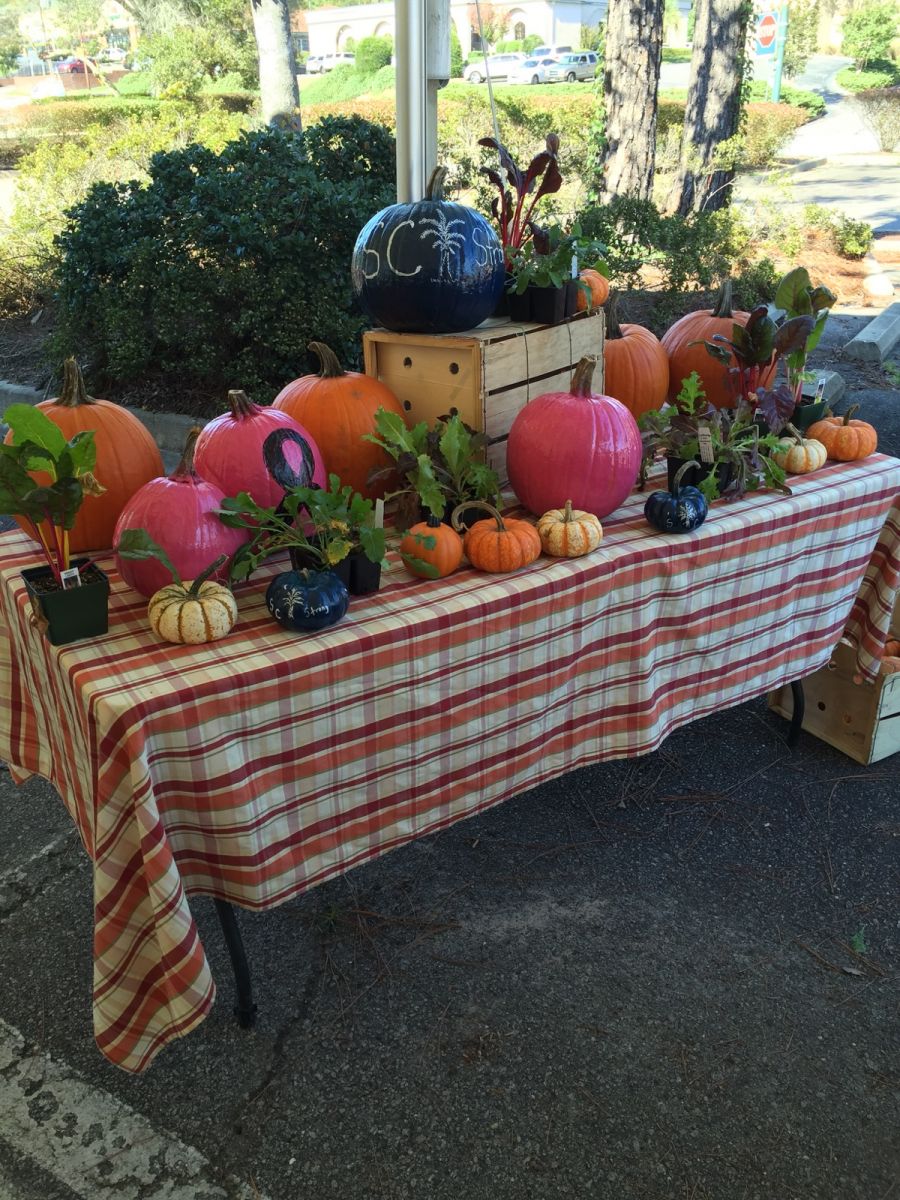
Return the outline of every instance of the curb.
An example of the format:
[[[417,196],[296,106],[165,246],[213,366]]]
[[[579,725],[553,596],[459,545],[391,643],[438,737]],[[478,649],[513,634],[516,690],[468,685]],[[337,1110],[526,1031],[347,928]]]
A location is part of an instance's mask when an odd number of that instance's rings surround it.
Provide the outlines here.
[[[791,173],[799,173],[811,170],[821,166],[826,165],[829,161],[827,157],[817,157],[797,161],[776,159],[776,162],[781,169],[789,171]]]
[[[900,340],[900,302],[894,302],[862,329],[844,348],[844,356],[858,361],[881,364],[892,349]]]

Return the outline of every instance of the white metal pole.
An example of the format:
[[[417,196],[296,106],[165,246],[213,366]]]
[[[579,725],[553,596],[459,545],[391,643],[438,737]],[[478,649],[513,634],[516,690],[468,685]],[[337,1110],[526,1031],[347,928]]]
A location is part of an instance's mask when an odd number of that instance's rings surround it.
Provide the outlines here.
[[[396,38],[395,47],[397,132],[396,137],[397,163],[396,169],[398,202],[409,202],[422,198],[425,187],[424,164],[425,118],[425,0],[396,0]]]

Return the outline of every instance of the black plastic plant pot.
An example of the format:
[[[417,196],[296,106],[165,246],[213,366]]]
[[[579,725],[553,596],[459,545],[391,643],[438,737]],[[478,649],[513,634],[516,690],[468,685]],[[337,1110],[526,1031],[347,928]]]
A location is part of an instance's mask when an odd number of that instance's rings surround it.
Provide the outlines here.
[[[796,405],[790,423],[801,432],[805,432],[816,422],[823,419],[830,403],[828,400]]]
[[[359,596],[376,592],[380,587],[381,563],[371,563],[361,548],[356,548],[342,560],[328,568],[347,587],[349,594]],[[297,547],[290,547],[289,556],[293,570],[321,570],[320,559],[308,551]]]
[[[704,465],[687,470],[681,479],[681,486],[691,486],[699,488],[702,482],[709,475],[709,465]],[[723,493],[732,480],[734,472],[733,464],[727,462],[716,464],[716,476],[720,497]],[[677,473],[686,460],[673,457],[667,457],[668,479],[668,487],[671,492],[674,487],[674,480]]]
[[[554,325],[561,323],[566,317],[566,299],[567,289],[563,287],[558,288],[530,287],[531,307],[531,320],[539,324]]]
[[[92,563],[82,577],[82,585],[63,589],[57,586],[52,571],[44,566],[26,569],[22,573],[35,616],[48,622],[46,635],[51,644],[59,646],[83,639],[104,635],[108,630],[108,612],[109,582],[105,573]],[[86,558],[72,560],[71,567],[83,567],[90,561]]]
[[[527,322],[531,320],[531,289],[527,288],[520,295],[515,292],[508,292],[507,310],[510,320],[518,322]]]
[[[566,319],[575,316],[578,310],[577,306],[579,293],[581,290],[581,286],[578,280],[574,279],[568,282],[565,286],[565,310],[564,315]]]

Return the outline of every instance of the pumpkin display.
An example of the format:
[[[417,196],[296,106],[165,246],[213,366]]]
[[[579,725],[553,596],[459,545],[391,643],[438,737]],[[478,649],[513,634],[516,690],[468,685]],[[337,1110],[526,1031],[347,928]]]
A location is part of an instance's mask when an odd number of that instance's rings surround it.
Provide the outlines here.
[[[707,400],[716,407],[734,407],[736,396],[729,377],[729,367],[710,355],[703,343],[718,333],[731,340],[734,324],[746,325],[750,314],[741,310],[732,310],[732,286],[730,278],[722,283],[714,308],[688,313],[675,322],[664,334],[661,341],[669,360],[669,373],[668,400],[674,400],[681,388],[682,382],[695,370],[700,377]],[[773,364],[760,372],[757,387],[769,387],[774,379],[778,364]],[[738,366],[732,354],[730,361],[731,368]]]
[[[574,510],[571,501],[567,500],[564,509],[553,509],[543,514],[538,521],[536,527],[544,553],[557,557],[578,557],[588,554],[599,546],[603,536],[601,522],[591,513]]]
[[[315,485],[327,487],[327,475],[321,454],[312,435],[292,417],[277,408],[257,406],[240,390],[228,391],[230,411],[210,421],[203,429],[196,443],[194,458],[197,472],[229,497],[246,490],[261,507],[275,507],[280,503],[287,487]]]
[[[36,406],[61,429],[67,440],[84,430],[94,430],[97,462],[93,473],[105,491],[81,506],[69,536],[69,552],[108,550],[112,545],[117,522],[124,505],[142,485],[163,473],[163,464],[158,447],[146,427],[125,408],[109,401],[91,397],[87,394],[80,368],[73,357],[64,362],[62,387],[59,397],[41,402]],[[30,472],[40,485],[50,481],[45,472]],[[26,522],[18,521],[25,532],[29,532]],[[44,522],[42,528],[47,535],[50,527]],[[4,439],[9,443],[13,437],[10,431]]]
[[[619,324],[616,297],[612,297],[606,307],[606,334],[604,344],[604,391],[625,405],[635,418],[639,418],[644,412],[661,407],[667,398],[669,386],[669,358],[659,339],[648,329],[636,324]]]
[[[786,429],[791,436],[783,437],[770,453],[772,460],[783,470],[790,474],[803,474],[813,472],[825,464],[827,457],[825,446],[820,441],[810,438],[805,438],[790,424]]]
[[[155,478],[144,484],[125,505],[116,524],[112,545],[117,550],[122,531],[129,528],[142,528],[164,549],[181,579],[194,579],[213,558],[223,556],[221,565],[212,573],[222,578],[227,577],[228,563],[247,536],[247,531],[225,526],[215,515],[224,497],[220,489],[199,476],[194,468],[194,449],[200,430],[195,428],[188,437],[181,460],[171,476]],[[170,580],[170,571],[156,558],[140,560],[122,557],[116,552],[116,568],[125,582],[144,596],[151,597]]]
[[[374,470],[388,466],[391,460],[382,448],[364,439],[364,435],[375,433],[375,415],[379,407],[405,418],[402,406],[392,391],[380,381],[365,374],[344,370],[334,352],[322,342],[311,342],[308,349],[319,358],[320,369],[317,374],[303,376],[285,386],[273,401],[273,407],[288,414],[311,434],[323,457],[327,469],[366,498],[375,499],[384,495],[388,482],[375,486],[369,483],[369,475]]]
[[[807,431],[808,437],[822,443],[829,458],[839,461],[854,461],[865,458],[877,450],[877,432],[871,424],[854,418],[854,414],[858,409],[859,405],[852,405],[844,416],[834,416],[825,418],[813,424]]]
[[[373,215],[358,235],[351,261],[351,276],[354,293],[366,315],[376,324],[397,332],[451,333],[473,328],[493,313],[502,294],[505,280],[504,256],[499,238],[485,217],[464,205],[444,201],[441,194],[446,168],[438,167],[432,174],[423,201],[394,204]]]
[[[399,552],[406,568],[414,575],[425,578],[443,578],[459,568],[463,555],[463,541],[458,531],[431,514],[427,519],[412,526],[407,532],[400,543]],[[424,539],[428,539],[434,542],[433,546],[426,545]]]
[[[527,403],[514,418],[508,437],[507,452],[508,477],[517,497],[526,508],[536,514],[563,507],[568,499],[573,506],[602,518],[617,508],[633,488],[640,468],[642,449],[640,432],[632,414],[617,399],[590,391],[596,356],[585,356],[577,365],[569,391],[546,393]]]
[[[452,523],[457,529],[464,509],[482,508],[491,514],[488,519],[477,521],[466,530],[463,541],[464,551],[470,563],[475,569],[491,573],[510,573],[536,560],[541,554],[541,539],[535,527],[529,521],[513,518],[504,518],[496,508],[484,501],[470,501],[457,507],[452,513]]]
[[[649,495],[644,507],[645,518],[655,528],[664,533],[688,533],[701,526],[708,513],[709,505],[703,493],[696,487],[682,484],[682,478],[692,468],[700,465],[692,460],[684,463],[676,473],[671,489],[655,491]]]
[[[224,557],[219,557],[193,581],[181,583],[171,582],[159,590],[151,597],[147,611],[151,629],[163,640],[178,644],[202,644],[217,640],[227,635],[233,627],[238,615],[237,604],[230,589],[208,577],[223,565]]]
[[[578,288],[576,303],[576,310],[580,312],[587,310],[593,312],[605,303],[610,293],[609,281],[599,272],[591,268],[586,268],[579,271],[579,279],[589,288],[589,295],[582,286]]]
[[[266,605],[272,616],[286,629],[296,632],[315,632],[337,623],[347,612],[349,605],[349,594],[346,586],[332,571],[307,569],[282,572],[274,577],[267,588]]]

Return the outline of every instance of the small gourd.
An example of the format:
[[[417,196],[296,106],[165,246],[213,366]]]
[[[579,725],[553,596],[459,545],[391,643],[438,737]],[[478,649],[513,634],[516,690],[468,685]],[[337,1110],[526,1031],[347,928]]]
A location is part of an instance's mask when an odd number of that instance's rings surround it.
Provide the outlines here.
[[[794,426],[788,424],[787,431],[791,436],[781,440],[771,453],[772,460],[783,470],[790,474],[805,474],[817,470],[824,465],[828,457],[826,449],[822,442],[812,438],[804,438]]]
[[[276,575],[269,584],[266,594],[266,604],[271,615],[286,629],[296,632],[315,632],[337,623],[346,613],[349,606],[349,595],[347,587],[331,570],[290,570]]]
[[[697,488],[689,485],[681,486],[681,479],[688,470],[699,465],[694,461],[688,461],[681,466],[676,474],[670,491],[656,491],[650,494],[644,506],[645,519],[655,528],[666,533],[689,533],[701,526],[708,513],[709,505],[703,493]]]
[[[814,423],[807,431],[808,437],[820,441],[825,447],[828,458],[844,462],[861,460],[877,450],[877,432],[871,424],[854,418],[854,413],[858,411],[859,405],[850,406],[844,417],[828,417]]]
[[[449,575],[459,567],[463,556],[463,541],[457,530],[430,514],[427,519],[412,526],[407,532],[400,543],[399,552],[407,570],[422,578],[442,578]]]
[[[508,573],[528,565],[539,557],[542,549],[540,536],[534,526],[528,521],[512,518],[504,518],[496,508],[483,501],[470,501],[455,508],[451,517],[454,528],[458,530],[460,514],[465,510],[482,507],[492,515],[489,519],[477,521],[466,531],[463,542],[465,554],[473,568],[491,573]]]
[[[554,557],[578,557],[588,554],[599,546],[603,536],[602,524],[594,514],[580,510],[573,510],[571,500],[567,500],[564,509],[551,509],[540,517],[536,527],[544,552]]]
[[[238,615],[237,605],[233,593],[225,586],[208,578],[228,560],[223,554],[193,581],[173,582],[160,589],[150,599],[147,612],[151,630],[164,640],[176,644],[203,644],[223,638],[231,632]]]

